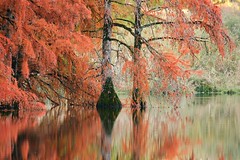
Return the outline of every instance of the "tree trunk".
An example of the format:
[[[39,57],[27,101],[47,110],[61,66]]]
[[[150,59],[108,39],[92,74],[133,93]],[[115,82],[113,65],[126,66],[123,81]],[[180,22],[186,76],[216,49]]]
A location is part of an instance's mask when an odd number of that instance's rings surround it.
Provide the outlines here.
[[[105,0],[104,3],[104,21],[103,32],[102,51],[103,57],[102,66],[102,70],[103,80],[104,84],[103,85],[102,92],[99,99],[97,103],[97,108],[112,108],[120,107],[121,109],[121,103],[116,93],[115,92],[114,87],[112,81],[112,75],[111,56],[111,43],[112,27],[111,8],[111,0]]]
[[[104,82],[108,77],[112,77],[111,57],[111,43],[110,39],[112,34],[112,25],[111,10],[111,4],[110,0],[105,0],[105,4],[104,5],[105,9],[104,18],[103,35],[102,48],[103,59],[102,63],[103,67],[102,70],[103,78]]]
[[[24,79],[22,75],[21,66],[22,68],[23,59],[22,46],[19,46],[18,49],[18,54],[17,52],[16,56],[12,56],[12,67],[14,79],[15,77],[18,83],[18,87],[21,88],[23,87],[23,83]]]
[[[4,30],[4,33],[6,37],[10,39],[11,38],[10,25],[11,25],[9,21],[9,20],[13,20],[13,16],[14,18],[12,11],[9,9],[7,9],[6,16],[6,23],[4,27],[3,26]],[[13,66],[12,65],[12,56],[13,58],[12,54],[11,50],[10,50],[5,57],[4,62],[5,65],[9,67]],[[8,77],[7,77],[10,82],[11,80],[11,73],[8,73]]]
[[[142,89],[141,82],[142,78],[140,77],[145,76],[140,74],[139,70],[143,69],[144,66],[141,66],[140,62],[141,52],[142,43],[141,36],[142,27],[141,26],[141,0],[136,0],[135,20],[135,27],[134,25],[135,30],[134,41],[134,49],[133,60],[134,64],[133,77],[133,84],[132,103],[132,107],[136,107],[145,108],[146,101],[145,100],[144,94]]]

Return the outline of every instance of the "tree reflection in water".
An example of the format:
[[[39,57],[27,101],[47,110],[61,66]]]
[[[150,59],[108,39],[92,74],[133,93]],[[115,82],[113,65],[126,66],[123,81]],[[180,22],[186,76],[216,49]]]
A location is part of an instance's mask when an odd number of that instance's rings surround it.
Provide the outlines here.
[[[34,117],[33,121],[30,117],[34,116],[30,113],[22,118],[15,119],[11,117],[1,117],[0,126],[0,130],[5,132],[1,132],[1,137],[3,137],[0,141],[0,159],[77,159],[97,159],[98,155],[98,146],[100,146],[98,139],[99,135],[98,134],[101,128],[100,120],[96,110],[87,109],[71,108],[67,109],[63,108],[58,108],[48,112],[41,120],[39,126],[35,127],[36,123],[34,120],[38,118],[38,116]]]
[[[105,160],[110,160],[111,158],[112,139],[112,132],[115,120],[116,120],[121,110],[121,107],[117,107],[115,108],[98,108],[97,110],[101,119],[102,126],[101,139],[101,147],[102,159]]]
[[[144,154],[146,150],[147,141],[148,127],[148,122],[147,124],[144,120],[145,109],[140,109],[132,108],[132,113],[133,131],[133,136],[132,141],[133,145],[132,154],[132,159],[134,159],[139,160]]]
[[[2,111],[0,114],[0,159],[26,159],[28,154],[29,148],[29,141],[24,137],[24,133],[26,129],[30,130],[37,126],[39,119],[46,113],[43,111],[36,112],[38,111],[30,112],[19,111],[15,112],[7,111]]]
[[[239,126],[240,118],[239,98],[237,96],[225,97],[211,97],[200,99],[205,103],[198,103],[199,97],[190,101],[187,105],[183,103],[182,107],[174,108],[168,106],[160,108],[148,108],[144,111],[127,107],[123,107],[122,110],[109,110],[101,111],[94,109],[87,109],[75,107],[69,108],[54,108],[46,113],[38,112],[4,112],[0,113],[0,159],[8,160],[15,159],[81,159],[85,160],[92,159],[96,160],[107,159],[121,159],[125,160],[138,159],[185,159],[189,160],[198,159],[239,159],[240,130]]]

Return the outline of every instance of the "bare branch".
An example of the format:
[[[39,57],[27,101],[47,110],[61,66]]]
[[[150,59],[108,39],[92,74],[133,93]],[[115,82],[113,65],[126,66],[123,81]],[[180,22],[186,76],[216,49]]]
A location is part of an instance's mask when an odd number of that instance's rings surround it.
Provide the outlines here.
[[[134,8],[136,7],[132,4],[128,3],[124,3],[120,2],[117,0],[112,0],[111,2],[121,5],[128,6],[130,6]]]
[[[0,17],[5,20],[7,20],[11,25],[15,27],[15,25],[14,20],[13,20],[7,16],[4,16],[0,14]]]
[[[162,7],[158,6],[156,7],[155,7],[147,11],[147,12],[152,11],[157,11],[169,8],[169,7],[164,6],[166,7],[160,6]]]
[[[156,37],[148,39],[146,42],[149,42],[159,40],[171,39],[172,40],[181,41],[186,40],[182,37],[173,37],[168,36],[164,37]],[[208,42],[208,39],[210,38],[200,37],[189,37],[190,39],[200,42]]]
[[[84,33],[85,32],[95,33],[100,31],[104,29],[103,28],[99,28],[95,30],[84,30],[80,31]]]
[[[155,22],[147,24],[142,26],[143,29],[151,26],[158,25],[171,24],[175,24],[176,22],[169,21],[171,22],[167,21],[163,21],[159,22]],[[186,24],[203,24],[203,22],[201,21],[190,21],[188,22],[184,23]]]
[[[109,40],[114,41],[115,41],[124,46],[132,53],[133,53],[133,49],[131,48],[132,47],[123,42],[115,38],[112,38]]]
[[[133,25],[134,27],[134,22],[131,21],[126,19],[121,18],[118,18],[114,19],[114,20],[127,22]]]
[[[150,23],[142,26],[143,29],[148,27],[156,25],[169,24],[173,24],[175,22],[152,22],[154,23]]]
[[[131,34],[134,36],[135,35],[132,29],[123,24],[117,23],[113,23],[113,26],[122,28],[126,30]]]

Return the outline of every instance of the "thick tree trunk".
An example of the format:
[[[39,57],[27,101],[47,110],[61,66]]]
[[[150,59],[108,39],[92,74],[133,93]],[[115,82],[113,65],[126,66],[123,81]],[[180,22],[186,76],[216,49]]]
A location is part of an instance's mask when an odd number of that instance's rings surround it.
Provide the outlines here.
[[[121,109],[121,103],[114,89],[114,87],[112,81],[112,75],[111,56],[111,42],[112,28],[111,9],[111,0],[105,0],[104,9],[104,20],[103,33],[102,50],[103,58],[102,67],[103,81],[104,83],[103,87],[102,92],[99,99],[97,103],[97,108],[112,108],[120,107]]]
[[[6,21],[5,26],[0,26],[1,27],[3,28],[3,32],[6,37],[10,39],[11,37],[11,32],[10,27],[11,23],[8,21],[12,20],[10,21],[14,20],[14,16],[12,11],[9,9],[7,9],[6,13],[5,17],[6,15]],[[6,66],[11,67],[12,67],[14,74],[15,74],[15,68],[13,68],[13,66],[16,66],[13,63],[14,56],[13,55],[11,49],[9,51],[3,60],[3,62]],[[9,104],[0,105],[0,110],[16,110],[20,107],[19,106],[18,102],[11,102],[13,103]],[[10,72],[6,73],[7,77],[6,77],[10,83],[12,80],[12,72],[8,71]]]
[[[6,23],[4,27],[3,28],[4,33],[7,38],[11,38],[10,25],[11,25],[9,21],[9,20],[13,20],[13,16],[14,18],[12,11],[9,9],[7,9],[6,16]],[[5,57],[4,62],[5,65],[11,67],[12,65],[12,56],[13,58],[12,54],[11,50],[10,50]],[[10,80],[8,81],[11,81],[11,73],[8,73],[8,77],[6,77]]]
[[[22,47],[23,46],[19,46],[18,48],[18,52],[15,54],[13,54],[13,52],[10,47],[10,49],[6,55],[3,61],[5,65],[12,69],[13,72],[6,73],[8,81],[12,83],[13,77],[17,80],[18,84],[18,87],[23,89],[24,88],[23,83],[25,80],[22,75],[21,69],[23,60]],[[7,9],[5,17],[6,17],[6,22],[4,27],[3,28],[3,32],[6,37],[10,39],[12,38],[12,32],[13,32],[15,28],[13,30],[11,26],[11,24],[12,26],[15,19],[15,16],[13,11],[10,10],[12,9]],[[18,109],[19,105],[17,102],[13,102],[12,104],[7,104],[3,106],[0,107],[2,109]]]
[[[139,69],[142,69],[143,65],[142,67],[139,62],[140,62],[141,50],[142,45],[141,34],[142,29],[141,24],[141,0],[136,0],[135,20],[135,28],[134,47],[134,53],[133,57],[134,67],[135,65],[133,72],[133,84],[132,103],[132,107],[136,107],[145,108],[145,105],[146,103],[141,84],[140,82],[142,79],[141,77],[145,75],[140,75]]]
[[[15,77],[18,82],[18,86],[19,88],[23,88],[23,86],[24,78],[23,78],[21,69],[23,61],[22,47],[20,47],[22,46],[18,47],[18,54],[17,52],[16,56],[12,56],[12,67],[14,79]]]
[[[102,71],[103,75],[103,79],[104,81],[108,78],[106,77],[112,77],[111,59],[111,43],[110,39],[112,34],[112,27],[111,10],[111,4],[110,0],[105,0],[105,9],[104,18],[103,35],[102,47],[103,57],[103,61],[102,63],[103,67]]]
[[[21,52],[17,53],[16,57],[15,58],[12,54],[12,51],[10,50],[7,54],[6,58],[4,60],[5,65],[6,65],[12,68],[14,76],[18,81],[18,75],[19,69],[18,71],[19,65],[18,61],[20,53]],[[9,21],[10,20],[14,20],[13,16],[14,18],[13,12],[9,9],[8,8],[6,12],[6,16],[7,18],[6,23],[4,28],[5,36],[10,39],[11,37],[10,25],[11,25]],[[9,74],[9,80],[11,80],[11,78],[12,74]]]

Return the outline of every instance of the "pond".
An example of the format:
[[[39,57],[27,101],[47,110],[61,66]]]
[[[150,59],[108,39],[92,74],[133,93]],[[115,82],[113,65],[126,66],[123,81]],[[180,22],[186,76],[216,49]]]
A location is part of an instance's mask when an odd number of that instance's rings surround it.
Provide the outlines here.
[[[178,159],[188,160],[199,159],[217,159],[221,160],[226,159],[240,159],[240,96],[227,96],[195,97],[190,99],[182,98],[178,107],[171,106],[168,102],[158,98],[150,98],[151,105],[144,111],[136,110],[132,110],[128,107],[123,107],[121,111],[99,111],[92,109],[87,109],[74,107],[70,108],[55,108],[46,112],[26,112],[22,111],[16,112],[0,112],[0,159],[78,159],[84,160],[87,159],[147,159],[161,159],[165,160]]]

